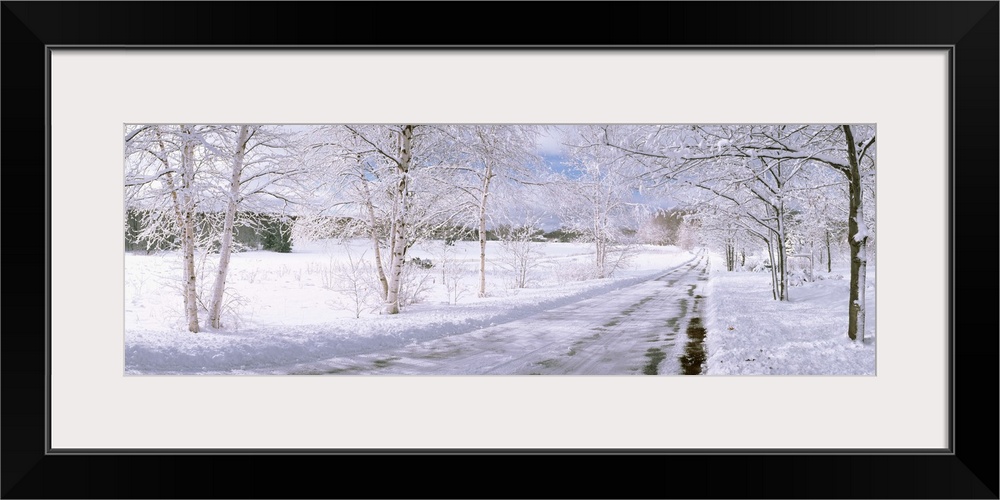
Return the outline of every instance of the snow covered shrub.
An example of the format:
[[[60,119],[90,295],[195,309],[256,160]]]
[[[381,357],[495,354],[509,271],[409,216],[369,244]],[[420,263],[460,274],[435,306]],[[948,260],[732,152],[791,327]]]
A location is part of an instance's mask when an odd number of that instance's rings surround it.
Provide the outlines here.
[[[750,270],[752,272],[770,272],[770,262],[764,258],[756,255],[746,256],[746,261],[745,268]]]
[[[613,277],[617,271],[627,269],[631,264],[638,250],[636,246],[632,244],[623,244],[619,245],[615,245],[609,248],[605,264],[607,278]]]
[[[225,290],[225,298],[222,306],[221,315],[221,325],[224,330],[237,332],[253,320],[253,311],[251,301],[228,286]]]
[[[789,286],[800,286],[808,281],[802,274],[793,272],[789,274],[788,278],[788,282]]]
[[[208,312],[208,306],[211,302],[211,286],[213,279],[217,272],[218,266],[216,260],[207,258],[210,252],[205,251],[195,252],[196,265],[195,263],[196,281],[196,297],[198,304],[198,311],[199,315]],[[181,290],[183,290],[183,283],[181,283]]]
[[[128,291],[131,298],[131,303],[136,306],[140,303],[142,296],[144,287],[146,283],[146,275],[141,273],[137,275],[126,275],[126,282],[128,286]]]
[[[422,269],[430,269],[434,267],[434,265],[432,261],[428,259],[422,259],[418,257],[414,257],[407,263]]]
[[[499,267],[511,273],[512,277],[509,281],[510,288],[526,288],[529,283],[531,270],[538,266],[542,254],[536,249],[537,243],[533,242],[531,238],[532,233],[527,230],[509,235],[500,241],[500,254]]]
[[[377,283],[375,283],[373,266],[364,259],[364,254],[355,258],[348,250],[347,254],[347,262],[335,262],[331,256],[329,267],[320,275],[323,287],[339,294],[342,299],[341,303],[358,318],[364,313],[371,313],[377,310],[381,304],[381,299]]]
[[[240,294],[231,286],[227,285],[223,291],[223,299],[220,310],[221,330],[233,332],[238,331],[249,323],[253,316],[253,306],[250,299]],[[195,297],[199,320],[203,328],[208,328],[210,324],[207,316],[210,300],[212,276],[217,272],[217,264],[211,259],[206,258],[209,252],[196,253],[196,265],[197,285]],[[170,302],[165,315],[172,327],[179,329],[187,329],[187,320],[183,302],[178,300]],[[172,276],[165,279],[164,286],[169,290],[171,295],[178,297],[183,297],[184,285],[183,280]],[[253,271],[254,275],[258,274],[258,269],[254,266]]]
[[[429,259],[414,258],[410,262],[417,268],[426,270],[427,269],[436,268],[440,270],[441,282],[445,289],[448,303],[457,304],[460,298],[469,293],[470,287],[463,282],[462,277],[468,270],[461,264],[461,260],[456,257],[458,250],[451,239],[443,239],[437,241],[434,248],[436,265]],[[432,278],[431,283],[435,283]]]
[[[817,281],[822,280],[842,280],[844,276],[840,274],[836,274],[821,272],[822,273],[817,273],[815,277]]]
[[[809,255],[792,255],[787,258],[789,286],[799,286],[805,283],[814,281],[813,263]]]
[[[788,281],[790,286],[800,286],[806,283],[816,281],[817,277],[814,276],[806,270],[791,268],[788,274]]]
[[[554,277],[556,282],[561,285],[571,282],[584,281],[595,278],[595,273],[594,266],[590,263],[573,262],[557,266],[554,270]]]
[[[247,269],[243,269],[239,270],[238,275],[240,279],[249,283],[254,284],[259,278],[261,273],[261,269],[256,266]]]
[[[402,268],[399,296],[400,307],[403,307],[418,303],[424,300],[434,281],[432,274],[426,269],[413,264],[412,261],[407,261]]]
[[[446,275],[444,282],[448,296],[448,300],[450,304],[457,304],[459,300],[470,292],[469,286],[464,283],[462,279],[465,270],[458,266],[452,266],[455,268],[450,270]]]

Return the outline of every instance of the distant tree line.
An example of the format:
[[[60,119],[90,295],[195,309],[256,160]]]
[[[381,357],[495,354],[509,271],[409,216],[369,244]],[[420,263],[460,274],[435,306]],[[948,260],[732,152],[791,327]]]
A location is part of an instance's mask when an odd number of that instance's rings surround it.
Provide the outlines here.
[[[233,232],[234,251],[260,250],[289,253],[292,247],[291,232],[295,217],[251,212],[242,212],[237,214]],[[143,251],[147,252],[173,250],[180,248],[180,240],[175,234],[153,237],[147,236],[148,222],[155,215],[149,210],[130,209],[126,211],[125,251]],[[224,213],[197,213],[195,225],[197,233],[207,237],[218,232],[218,228],[223,221]],[[210,252],[219,252],[221,245],[216,237],[208,247]]]
[[[518,227],[508,224],[502,224],[488,228],[484,231],[486,241],[508,241],[510,233],[522,230],[528,230],[532,241],[539,242],[572,242],[580,240],[584,235],[578,231],[562,227],[549,231],[535,227]],[[424,231],[429,239],[452,243],[458,241],[479,241],[478,229],[472,226],[452,225],[445,224],[429,227]],[[313,238],[337,238],[346,235],[357,237],[364,237],[363,233],[356,231],[352,232],[350,228],[357,225],[353,218],[347,217],[326,217],[324,222],[317,224],[324,228],[323,232],[315,231],[309,236]],[[624,229],[634,235],[636,230]],[[317,225],[315,217],[311,224]]]

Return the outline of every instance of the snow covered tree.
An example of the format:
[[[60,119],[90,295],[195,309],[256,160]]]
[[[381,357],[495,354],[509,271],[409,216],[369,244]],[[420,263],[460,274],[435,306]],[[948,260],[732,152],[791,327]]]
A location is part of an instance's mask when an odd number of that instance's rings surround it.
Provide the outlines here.
[[[824,162],[846,176],[850,185],[850,211],[848,219],[848,241],[851,251],[851,275],[849,304],[850,309],[848,335],[851,340],[856,340],[859,332],[862,340],[864,340],[865,320],[865,298],[867,259],[866,245],[870,235],[864,217],[862,178],[860,165],[875,141],[875,135],[873,130],[865,134],[857,143],[851,125],[842,125],[847,152],[847,164],[832,159]]]
[[[179,240],[182,257],[182,289],[186,327],[193,333],[199,332],[197,278],[195,267],[195,251],[199,243],[197,206],[204,197],[204,186],[197,183],[199,170],[210,160],[211,150],[205,147],[207,134],[213,132],[210,127],[184,124],[175,126],[159,125],[127,126],[125,138],[126,150],[126,201],[129,206],[143,208],[142,230],[139,237],[150,248],[171,247]]]
[[[537,246],[537,240],[545,232],[540,229],[540,222],[537,217],[528,216],[516,222],[509,217],[506,223],[497,228],[496,232],[500,240],[500,265],[512,275],[511,284],[513,288],[525,288],[529,285],[531,271],[536,268],[542,255]]]
[[[524,125],[495,125],[471,125],[450,127],[450,131],[455,137],[459,155],[453,167],[460,175],[456,177],[462,183],[454,187],[465,195],[463,204],[468,206],[468,211],[476,215],[475,225],[480,247],[479,260],[479,280],[478,297],[485,297],[487,293],[486,266],[487,228],[496,205],[492,198],[495,183],[499,180],[509,182],[523,182],[533,175],[531,167],[537,167],[539,160],[534,151],[540,127]]]
[[[211,328],[220,328],[222,307],[230,259],[235,246],[234,235],[238,223],[245,227],[262,226],[261,218],[271,217],[275,206],[260,201],[267,197],[286,206],[295,203],[294,188],[301,170],[294,162],[279,161],[274,150],[288,147],[282,128],[245,125],[183,125],[133,125],[126,128],[126,201],[129,208],[140,215],[138,238],[150,248],[174,248],[178,242],[182,254],[184,310],[188,331],[199,332],[199,311],[206,310]],[[219,260],[210,296],[204,301],[199,293],[199,283],[195,254],[218,250]]]
[[[724,210],[719,209],[712,205],[703,205],[692,215],[698,220],[700,233],[706,244],[712,248],[720,250],[724,255],[726,270],[731,272],[741,269],[745,260],[745,249],[752,244],[749,240],[746,229]]]
[[[223,232],[221,237],[220,256],[215,282],[213,286],[209,311],[209,321],[212,327],[217,329],[221,327],[221,314],[223,298],[232,250],[233,234],[236,213],[240,198],[240,189],[245,156],[247,149],[247,144],[256,129],[248,125],[239,125],[237,135],[232,153],[232,166],[228,192],[226,194],[226,205]]]
[[[221,165],[230,164],[228,171],[219,167],[219,173],[227,172],[229,177],[218,183],[221,189],[216,198],[224,201],[224,217],[219,246],[219,260],[209,306],[209,323],[215,330],[222,327],[221,317],[226,283],[231,258],[237,214],[243,208],[244,224],[249,227],[262,225],[260,219],[262,214],[280,213],[295,205],[300,204],[304,195],[303,182],[308,172],[294,155],[290,132],[285,128],[277,126],[243,125],[220,127],[216,136],[219,142],[215,147]]]
[[[684,212],[676,209],[666,210],[656,210],[642,225],[639,230],[639,238],[642,242],[657,245],[668,245],[677,244],[677,237],[680,226],[683,222]]]
[[[600,142],[607,133],[607,126],[581,126],[572,148],[572,159],[569,167],[557,175],[560,180],[553,185],[556,191],[552,197],[558,201],[561,220],[567,228],[583,235],[584,239],[595,245],[594,274],[597,278],[609,278],[628,258],[628,248],[635,240],[634,233],[652,212],[646,205],[634,200],[640,188],[640,173],[616,151],[606,147]]]
[[[750,138],[744,143],[734,142],[732,137],[722,137],[716,144],[721,155],[724,148],[728,156],[739,158],[756,159],[768,168],[773,185],[764,193],[754,190],[754,194],[763,201],[767,196],[775,214],[776,230],[780,237],[778,249],[783,271],[786,261],[784,254],[785,221],[781,214],[785,212],[783,191],[787,180],[809,165],[822,165],[842,174],[847,179],[849,209],[847,221],[847,240],[851,250],[851,269],[848,326],[848,337],[853,340],[864,338],[866,273],[867,265],[866,245],[870,236],[864,214],[864,191],[862,185],[862,162],[874,169],[874,153],[875,135],[873,127],[862,126],[860,138],[855,138],[853,125],[835,126],[757,126],[741,139]],[[785,274],[783,288],[787,289],[787,274]],[[784,164],[787,177],[779,170]]]
[[[849,187],[845,179],[839,172],[821,165],[814,165],[804,173],[809,179],[807,184],[811,188],[799,190],[796,194],[800,211],[797,218],[799,223],[797,232],[804,246],[808,246],[810,252],[828,273],[832,272],[836,249],[839,257],[841,247],[846,246],[846,239],[849,198],[848,193]]]
[[[739,125],[741,126],[634,127],[627,133],[605,135],[605,143],[623,152],[628,158],[647,167],[649,173],[667,182],[697,187],[709,191],[732,206],[740,207],[738,222],[767,243],[771,259],[777,298],[782,299],[787,292],[785,245],[790,188],[805,167],[818,165],[838,171],[847,181],[849,206],[847,240],[851,248],[851,273],[848,336],[855,341],[860,330],[863,340],[865,270],[867,262],[866,247],[870,234],[864,213],[864,169],[874,169],[874,127],[845,125],[835,126],[811,125]]]
[[[450,227],[459,216],[459,195],[450,189],[453,159],[456,152],[455,139],[446,126],[405,124],[401,125],[343,125],[320,127],[310,139],[310,163],[326,165],[328,182],[319,190],[327,195],[326,206],[311,217],[315,221],[333,221],[332,231],[342,236],[353,234],[365,236],[372,241],[376,272],[384,294],[383,314],[398,314],[400,310],[407,251],[417,242]],[[319,234],[323,225],[314,223],[307,233]]]

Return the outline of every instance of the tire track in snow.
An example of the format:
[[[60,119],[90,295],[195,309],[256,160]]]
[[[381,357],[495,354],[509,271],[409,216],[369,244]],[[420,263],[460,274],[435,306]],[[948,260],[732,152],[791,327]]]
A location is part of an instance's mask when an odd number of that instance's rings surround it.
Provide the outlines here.
[[[547,374],[643,374],[649,349],[661,349],[670,339],[663,314],[675,307],[682,292],[676,287],[668,285],[661,280],[646,287],[646,295],[616,316],[594,329],[594,335],[575,341],[578,353],[541,372]],[[691,270],[687,270],[674,281],[684,279]]]
[[[482,374],[528,375],[533,374],[640,374],[650,372],[651,354],[654,350],[665,354],[662,360],[652,365],[654,373],[680,373],[679,359],[683,345],[668,320],[685,316],[686,301],[697,285],[698,267],[706,257],[702,253],[691,263],[675,268],[649,280],[504,324],[385,351],[346,358],[336,358],[313,364],[298,373],[323,374],[459,374],[463,375]]]

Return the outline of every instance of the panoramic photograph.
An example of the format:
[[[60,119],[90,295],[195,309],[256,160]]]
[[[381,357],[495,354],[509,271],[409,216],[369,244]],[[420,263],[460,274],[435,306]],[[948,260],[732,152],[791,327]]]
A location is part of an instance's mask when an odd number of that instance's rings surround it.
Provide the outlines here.
[[[124,363],[125,375],[391,375],[705,375],[714,376],[799,375],[872,376],[876,374],[876,126],[872,124],[126,124],[123,131]]]

